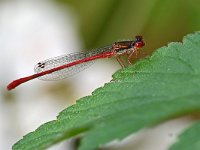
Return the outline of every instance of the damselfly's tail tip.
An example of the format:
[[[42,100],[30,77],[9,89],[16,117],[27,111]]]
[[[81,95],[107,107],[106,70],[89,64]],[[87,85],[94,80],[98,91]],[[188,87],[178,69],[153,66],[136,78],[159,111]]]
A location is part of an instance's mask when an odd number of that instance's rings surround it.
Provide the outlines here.
[[[13,89],[13,87],[9,84],[7,87],[8,92],[9,91]]]
[[[10,91],[16,87],[14,83],[15,82],[11,82],[11,83],[7,85],[7,90]]]

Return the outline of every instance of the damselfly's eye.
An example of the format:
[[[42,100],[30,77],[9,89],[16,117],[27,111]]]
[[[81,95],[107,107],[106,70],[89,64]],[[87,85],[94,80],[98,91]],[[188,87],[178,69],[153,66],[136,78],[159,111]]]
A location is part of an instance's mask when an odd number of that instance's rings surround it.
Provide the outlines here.
[[[139,49],[140,48],[141,48],[146,44],[142,41],[140,42],[136,42],[135,44],[135,48]]]
[[[134,41],[138,42],[142,41],[143,37],[142,39],[142,36],[138,35],[136,36],[135,37],[136,40]]]
[[[143,47],[145,44],[144,40],[143,40],[142,36],[138,35],[136,37],[135,35],[134,47],[138,49]]]

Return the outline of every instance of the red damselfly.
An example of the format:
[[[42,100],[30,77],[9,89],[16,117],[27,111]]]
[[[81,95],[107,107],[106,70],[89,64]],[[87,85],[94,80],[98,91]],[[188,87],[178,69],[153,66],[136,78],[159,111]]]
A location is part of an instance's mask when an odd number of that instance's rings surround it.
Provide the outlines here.
[[[128,55],[128,63],[131,64],[130,60],[132,55],[137,52],[138,49],[142,48],[145,44],[144,40],[143,40],[142,36],[137,36],[136,35],[135,40],[131,40],[115,42],[111,45],[93,50],[88,52],[83,53],[83,52],[69,54],[52,58],[37,63],[34,69],[36,74],[15,80],[8,85],[6,89],[11,90],[23,83],[36,78],[43,80],[58,80],[63,79],[81,71],[93,64],[94,60],[102,58],[109,58],[114,56],[122,67],[124,67],[124,64],[120,58],[120,56],[124,55]]]

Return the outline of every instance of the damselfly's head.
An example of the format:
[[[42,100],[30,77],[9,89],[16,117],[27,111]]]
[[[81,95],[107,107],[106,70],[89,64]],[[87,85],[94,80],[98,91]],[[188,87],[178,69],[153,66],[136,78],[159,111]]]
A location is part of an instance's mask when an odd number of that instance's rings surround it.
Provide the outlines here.
[[[142,37],[143,36],[138,35],[136,36],[135,37],[134,44],[134,48],[139,49],[143,47],[144,45],[145,47],[145,43]]]

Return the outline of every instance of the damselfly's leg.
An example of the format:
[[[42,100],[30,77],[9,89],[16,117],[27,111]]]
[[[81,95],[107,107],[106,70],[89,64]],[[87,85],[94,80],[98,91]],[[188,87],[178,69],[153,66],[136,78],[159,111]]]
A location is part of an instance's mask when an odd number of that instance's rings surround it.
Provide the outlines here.
[[[118,50],[120,48],[119,45],[118,46],[115,42],[112,46],[113,53],[118,62],[122,68],[125,68],[125,66],[123,62],[120,57],[122,55],[118,54],[117,54],[116,50]]]
[[[117,55],[115,56],[117,60],[123,69],[124,67],[125,69],[125,66],[119,55]]]
[[[131,59],[134,53],[135,53],[135,54],[137,58],[137,51],[134,47],[131,51],[131,52],[128,57],[128,63],[131,64],[132,64],[131,61]]]

